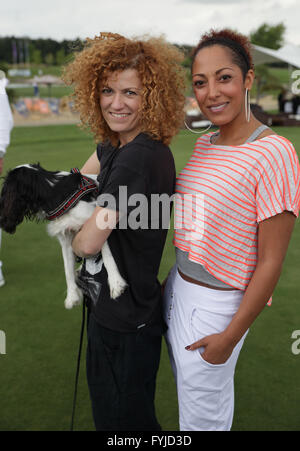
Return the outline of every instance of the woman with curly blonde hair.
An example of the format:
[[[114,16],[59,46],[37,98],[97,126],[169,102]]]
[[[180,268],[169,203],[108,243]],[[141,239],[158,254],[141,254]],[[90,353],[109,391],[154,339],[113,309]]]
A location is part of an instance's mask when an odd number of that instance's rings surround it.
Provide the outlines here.
[[[141,131],[144,131],[155,140],[159,140],[168,145],[181,126],[184,118],[183,112],[184,98],[184,74],[180,64],[183,57],[177,48],[169,44],[162,38],[149,38],[144,40],[132,39],[127,39],[118,34],[106,33],[101,33],[100,36],[86,41],[86,48],[76,56],[75,61],[67,66],[64,75],[65,81],[70,84],[75,83],[74,95],[76,108],[80,113],[81,122],[93,132],[97,141],[102,141],[109,139],[114,145],[119,141],[118,133],[109,126],[101,111],[99,86],[110,74],[130,69],[136,70],[139,76],[142,87],[140,93],[142,102],[139,114]]]
[[[95,425],[97,430],[160,430],[154,407],[155,382],[160,359],[161,339],[165,326],[162,318],[161,289],[157,276],[168,227],[163,226],[162,217],[166,209],[152,207],[152,196],[172,196],[175,184],[175,169],[173,157],[168,145],[183,123],[184,89],[184,73],[181,65],[182,57],[181,52],[161,38],[129,39],[117,34],[102,33],[99,37],[88,39],[85,47],[65,69],[64,78],[67,83],[74,85],[75,106],[79,112],[83,126],[90,128],[98,144],[96,150],[81,169],[82,173],[98,175],[99,195],[94,213],[73,239],[73,249],[75,254],[85,259],[80,278],[85,284],[85,291],[88,295],[88,328],[87,373]],[[127,289],[115,300],[110,297],[106,269],[102,266],[101,249],[107,239],[121,276],[127,281]],[[133,198],[147,201],[141,208],[133,209]],[[103,218],[109,217],[109,227],[99,227],[99,215]],[[113,206],[106,201],[112,197],[114,201]]]

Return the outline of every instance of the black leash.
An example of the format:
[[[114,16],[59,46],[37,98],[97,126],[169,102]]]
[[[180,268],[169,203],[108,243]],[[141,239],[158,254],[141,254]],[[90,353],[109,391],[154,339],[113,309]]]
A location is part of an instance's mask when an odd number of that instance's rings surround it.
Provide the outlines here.
[[[86,300],[84,295],[82,305],[83,305],[82,316],[82,320],[80,338],[78,355],[77,362],[77,366],[75,380],[75,384],[73,400],[72,416],[71,421],[70,431],[73,431],[76,403],[77,396],[78,384],[80,369],[80,364],[82,348],[84,333],[85,324],[86,308]]]

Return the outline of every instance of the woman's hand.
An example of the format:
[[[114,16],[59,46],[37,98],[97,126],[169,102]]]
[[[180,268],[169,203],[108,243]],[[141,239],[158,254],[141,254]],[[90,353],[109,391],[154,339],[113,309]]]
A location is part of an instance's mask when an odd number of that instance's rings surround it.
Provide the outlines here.
[[[218,334],[214,334],[197,341],[190,345],[185,348],[186,350],[191,351],[199,350],[199,348],[204,348],[204,350],[201,354],[202,358],[209,363],[218,365],[219,364],[224,364],[229,358],[234,348],[234,344],[228,342],[228,340],[224,336],[222,332]]]

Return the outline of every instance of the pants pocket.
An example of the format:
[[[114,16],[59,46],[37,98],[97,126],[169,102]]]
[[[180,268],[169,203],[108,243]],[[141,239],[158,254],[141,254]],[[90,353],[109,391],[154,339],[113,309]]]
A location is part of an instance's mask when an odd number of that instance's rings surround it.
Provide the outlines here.
[[[204,351],[204,349],[200,348],[193,352],[197,353],[198,361],[202,369],[204,381],[206,386],[211,388],[216,387],[224,387],[233,377],[238,356],[244,340],[242,339],[236,346],[227,361],[221,364],[213,364],[205,360],[201,355]],[[230,322],[232,318],[232,314],[220,314],[213,312],[202,311],[197,308],[194,308],[191,313],[190,326],[193,342],[197,341],[207,336],[223,332]]]

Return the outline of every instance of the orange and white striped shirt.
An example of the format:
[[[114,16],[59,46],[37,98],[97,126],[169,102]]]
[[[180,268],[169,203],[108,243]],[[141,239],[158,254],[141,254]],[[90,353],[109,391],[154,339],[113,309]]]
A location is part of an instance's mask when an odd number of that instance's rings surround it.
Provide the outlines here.
[[[257,235],[259,222],[287,210],[293,212],[298,218],[300,202],[300,180],[299,161],[294,148],[289,140],[279,135],[270,135],[252,142],[237,146],[224,146],[212,144],[210,140],[211,132],[197,139],[193,153],[185,167],[177,177],[176,188],[174,245],[181,250],[187,252],[190,261],[203,265],[206,270],[216,278],[237,289],[245,290],[249,283],[257,263]]]

